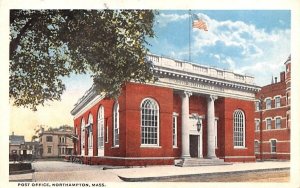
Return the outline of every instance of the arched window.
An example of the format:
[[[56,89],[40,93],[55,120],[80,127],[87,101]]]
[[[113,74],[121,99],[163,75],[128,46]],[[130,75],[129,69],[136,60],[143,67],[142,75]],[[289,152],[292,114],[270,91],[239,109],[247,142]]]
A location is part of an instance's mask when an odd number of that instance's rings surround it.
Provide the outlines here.
[[[84,155],[85,141],[85,122],[84,118],[82,118],[81,123],[81,155]]]
[[[98,111],[98,125],[97,123],[98,127],[98,149],[103,149],[104,147],[104,107],[102,106],[101,105]]]
[[[142,101],[141,106],[141,144],[149,146],[153,145],[154,146],[158,146],[159,144],[159,107],[156,101],[152,99],[148,98],[147,98]]]
[[[92,132],[93,118],[92,114],[89,114],[88,121],[88,130],[87,128],[88,132],[88,147],[91,148],[93,147],[93,136]]]
[[[245,147],[245,118],[244,113],[240,110],[235,110],[233,115],[234,123],[233,129],[234,135],[234,147],[236,148]]]
[[[113,128],[114,126],[113,135],[113,145],[116,147],[120,146],[119,145],[119,103],[116,101],[114,105],[113,112]]]

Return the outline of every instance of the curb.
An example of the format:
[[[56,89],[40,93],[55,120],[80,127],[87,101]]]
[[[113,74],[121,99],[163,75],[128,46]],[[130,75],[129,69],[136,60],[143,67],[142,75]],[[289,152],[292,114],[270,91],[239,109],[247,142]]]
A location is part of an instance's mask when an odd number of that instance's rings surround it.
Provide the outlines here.
[[[175,175],[166,176],[150,177],[145,177],[131,178],[120,176],[118,174],[118,176],[122,181],[129,182],[140,182],[149,181],[162,180],[166,180],[170,178],[181,178],[194,176],[201,177],[208,177],[213,175],[218,176],[233,175],[238,174],[242,174],[254,172],[262,172],[277,171],[290,170],[290,167],[283,167],[285,168],[280,168],[264,169],[246,170],[242,171],[238,171],[220,172],[202,173],[197,174],[193,174]]]
[[[14,175],[21,174],[32,173],[36,171],[33,169],[29,169],[31,170],[27,170],[13,171],[9,172],[9,175]]]

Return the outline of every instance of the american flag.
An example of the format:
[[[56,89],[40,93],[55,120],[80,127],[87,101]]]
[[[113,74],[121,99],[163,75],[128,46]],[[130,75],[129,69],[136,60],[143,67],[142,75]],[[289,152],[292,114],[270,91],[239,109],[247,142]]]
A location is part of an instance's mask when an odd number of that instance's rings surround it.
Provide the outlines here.
[[[203,29],[204,31],[208,31],[207,25],[206,22],[201,19],[199,19],[197,15],[193,14],[193,20],[192,27],[194,28]]]

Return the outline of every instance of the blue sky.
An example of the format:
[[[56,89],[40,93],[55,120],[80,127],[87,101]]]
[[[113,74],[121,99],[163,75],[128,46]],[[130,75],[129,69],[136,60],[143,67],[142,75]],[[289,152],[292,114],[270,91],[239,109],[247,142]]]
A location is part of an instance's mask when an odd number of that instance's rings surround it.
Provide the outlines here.
[[[290,36],[291,18],[290,11],[286,10],[192,10],[191,12],[206,21],[208,26],[208,32],[197,29],[191,29],[191,60],[192,62],[216,67],[248,75],[254,76],[256,84],[262,86],[270,83],[272,76],[278,77],[280,72],[284,70],[284,62],[290,54]],[[155,29],[156,37],[148,41],[152,44],[149,48],[151,53],[184,60],[189,60],[189,21],[188,10],[160,10],[155,22]]]

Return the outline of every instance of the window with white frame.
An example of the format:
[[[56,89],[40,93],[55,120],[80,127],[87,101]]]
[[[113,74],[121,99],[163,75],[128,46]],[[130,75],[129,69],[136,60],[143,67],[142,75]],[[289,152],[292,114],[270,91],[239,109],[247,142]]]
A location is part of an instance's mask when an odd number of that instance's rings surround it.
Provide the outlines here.
[[[255,101],[255,111],[259,111],[260,109],[260,101]]]
[[[108,143],[108,136],[109,130],[107,125],[106,128],[106,135],[105,142]]]
[[[256,119],[255,122],[255,130],[258,131],[260,130],[260,120]]]
[[[177,115],[173,113],[173,122],[172,120],[173,126],[172,125],[173,128],[173,147],[177,147]]]
[[[114,147],[118,147],[119,145],[119,104],[117,100],[114,105],[113,112],[113,145]]]
[[[84,118],[82,118],[81,125],[81,153],[83,154],[84,153],[85,143],[85,122]]]
[[[271,119],[266,119],[266,126],[267,130],[273,129],[272,128]]]
[[[269,98],[267,99],[266,100],[266,109],[271,109],[271,99]]]
[[[103,149],[104,147],[104,107],[102,106],[101,105],[98,111],[98,125],[97,123],[98,127],[97,127],[98,129],[98,149]]]
[[[259,146],[259,141],[255,140],[254,145],[254,149],[255,153],[259,153],[260,149],[259,148],[260,144]]]
[[[281,127],[281,118],[279,117],[278,116],[275,120],[275,127],[276,129],[280,129]]]
[[[271,153],[276,153],[276,140],[270,140],[271,149]]]
[[[141,144],[143,145],[154,146],[158,146],[159,144],[159,107],[156,101],[150,98],[147,98],[142,101],[141,106]]]
[[[92,132],[93,118],[92,114],[89,114],[88,121],[89,126],[88,129],[88,135],[89,133],[88,140],[88,147],[91,148],[93,147],[93,136]]]
[[[233,115],[234,123],[233,127],[234,131],[234,147],[237,148],[241,147],[245,147],[245,117],[243,111],[239,110],[235,110]]]
[[[277,108],[281,106],[280,101],[280,96],[276,97],[275,98],[275,107]]]

